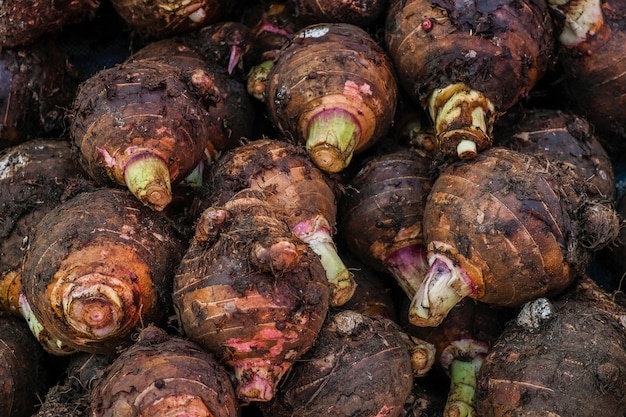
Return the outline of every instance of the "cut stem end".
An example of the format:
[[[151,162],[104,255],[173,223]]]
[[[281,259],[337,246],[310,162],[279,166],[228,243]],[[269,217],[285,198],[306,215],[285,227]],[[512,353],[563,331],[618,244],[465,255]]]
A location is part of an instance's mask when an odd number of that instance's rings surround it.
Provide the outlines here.
[[[148,154],[141,154],[132,158],[125,167],[124,174],[125,182],[128,188],[141,202],[157,211],[161,211],[171,202],[172,198],[169,169],[166,163],[160,158],[156,156]]]
[[[309,123],[306,145],[307,152],[316,165],[325,172],[332,173],[336,173],[341,171],[348,166],[352,158],[353,153],[359,142],[361,133],[360,125],[356,119],[347,111],[340,109],[327,109],[315,115]]]

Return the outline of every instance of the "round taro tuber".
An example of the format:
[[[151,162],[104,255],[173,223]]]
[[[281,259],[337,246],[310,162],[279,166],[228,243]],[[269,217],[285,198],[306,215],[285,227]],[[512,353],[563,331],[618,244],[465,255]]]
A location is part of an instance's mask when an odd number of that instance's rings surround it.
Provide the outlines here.
[[[333,173],[341,171],[349,165],[354,153],[363,151],[381,139],[389,129],[395,113],[398,91],[394,70],[385,52],[367,32],[357,26],[344,23],[322,23],[308,26],[295,33],[290,42],[284,47],[267,75],[266,98],[267,112],[276,127],[282,134],[306,145],[307,151],[314,162],[324,171]]]
[[[319,257],[326,271],[328,280],[331,284],[331,305],[336,306],[344,304],[352,296],[355,286],[353,279],[337,252],[333,237],[335,227],[337,207],[336,196],[337,183],[313,164],[301,148],[281,140],[259,139],[237,147],[222,155],[212,168],[207,184],[203,191],[203,205],[222,205],[236,193],[243,189],[248,188],[266,191],[267,201],[298,237],[309,245]]]
[[[393,277],[408,297],[413,298],[424,278],[428,269],[422,223],[425,203],[434,181],[435,175],[431,167],[433,160],[409,148],[402,147],[379,154],[366,161],[355,175],[347,181],[346,191],[339,202],[340,233],[349,250],[363,262],[379,271],[387,273]]]
[[[402,331],[390,320],[364,315],[350,309],[330,315],[319,335],[314,346],[292,368],[282,384],[273,402],[261,404],[262,415],[282,417],[297,415],[303,417],[326,415],[339,417],[358,416],[379,416],[396,417],[402,414],[405,402],[412,390],[413,378],[408,351],[403,338],[398,335]]]
[[[27,317],[35,334],[42,332],[63,345],[59,352],[46,345],[51,354],[62,354],[67,350],[111,354],[117,347],[130,343],[130,333],[141,324],[161,321],[168,309],[174,268],[182,257],[184,247],[172,223],[163,215],[144,206],[125,190],[109,189],[105,188],[79,194],[49,211],[35,227],[24,259],[20,308],[25,316],[30,308],[32,316]]]
[[[111,3],[121,18],[140,34],[146,36],[164,38],[177,34],[190,32],[223,19],[233,7],[234,2],[225,0],[200,0],[193,2],[186,0],[170,0],[159,2],[144,0],[112,0]]]
[[[205,209],[196,224],[196,232],[185,255],[179,265],[174,280],[173,302],[182,328],[189,339],[218,356],[232,372],[236,381],[236,395],[242,403],[270,401],[273,397],[279,381],[296,360],[311,347],[321,327],[329,307],[330,289],[318,257],[292,233],[288,226],[267,202],[263,191],[244,189],[223,205]]]
[[[2,407],[2,415],[6,417],[30,417],[52,381],[49,369],[46,367],[45,356],[41,346],[33,336],[24,321],[16,317],[5,315],[0,312],[0,382],[0,403]]]
[[[489,351],[479,372],[476,402],[477,415],[484,417],[571,416],[589,417],[598,416],[626,416],[626,349],[626,311],[616,303],[612,296],[598,286],[589,277],[583,277],[570,289],[552,301],[542,298],[533,301],[523,308],[519,318],[507,327]]]
[[[594,127],[599,139],[610,153],[618,154],[626,150],[626,116],[622,110],[623,106],[626,101],[626,79],[623,66],[625,55],[622,48],[626,40],[626,10],[623,2],[618,0],[570,0],[560,1],[548,0],[547,3],[555,16],[555,22],[559,23],[555,30],[561,79],[558,85],[573,110],[586,117]]]
[[[11,48],[0,48],[0,115],[0,149],[16,145],[27,140],[45,136],[54,136],[61,133],[64,127],[65,119],[64,109],[71,104],[78,83],[68,65],[66,55],[54,39],[45,39],[28,45]]]
[[[70,133],[81,158],[81,163],[89,174],[103,184],[117,184],[127,186],[144,204],[161,211],[172,199],[172,185],[181,182],[201,163],[206,153],[213,158],[227,140],[240,140],[232,136],[237,122],[229,123],[233,117],[247,117],[249,101],[242,83],[238,88],[229,78],[226,69],[208,63],[192,48],[174,41],[149,45],[122,64],[98,72],[81,85],[74,100]]]
[[[614,203],[616,196],[616,183],[611,159],[602,145],[593,128],[586,119],[571,112],[552,109],[535,108],[533,109],[512,111],[503,116],[494,126],[494,137],[497,144],[511,149],[544,157],[549,161],[562,164],[574,171],[585,187],[585,194],[599,199],[603,198]]]
[[[40,138],[27,141],[0,151],[0,217],[0,310],[19,315],[18,301],[21,290],[21,266],[30,233],[43,216],[54,207],[81,190],[86,190],[90,185],[84,172],[73,158],[69,141],[61,138],[55,139]]]
[[[537,297],[554,295],[564,290],[587,266],[593,253],[614,241],[619,231],[619,221],[614,208],[604,202],[591,199],[584,194],[585,188],[571,170],[561,169],[557,163],[547,164],[534,156],[499,147],[494,147],[480,153],[475,159],[450,164],[436,179],[425,207],[423,221],[430,268],[412,303],[408,316],[412,324],[435,327],[462,298],[468,296],[486,303],[505,306],[518,306]]]
[[[234,389],[228,373],[212,354],[208,353],[195,344],[185,339],[168,335],[164,330],[154,326],[148,326],[141,331],[136,342],[118,356],[95,383],[90,395],[92,417],[123,417],[144,416],[175,417],[181,416],[192,417],[234,417],[238,415]]]
[[[500,0],[491,2],[480,0],[469,2],[459,2],[443,0],[392,0],[387,16],[385,34],[389,55],[398,73],[398,80],[410,97],[430,113],[440,147],[444,154],[466,159],[475,157],[479,151],[492,145],[492,126],[499,114],[525,98],[551,65],[554,53],[553,25],[547,5],[541,0],[526,0],[514,2]]]

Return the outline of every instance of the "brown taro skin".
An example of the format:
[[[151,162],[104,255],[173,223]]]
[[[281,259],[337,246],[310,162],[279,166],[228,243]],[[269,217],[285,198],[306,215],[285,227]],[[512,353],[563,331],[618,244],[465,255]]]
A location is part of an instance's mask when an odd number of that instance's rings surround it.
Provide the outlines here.
[[[396,417],[402,414],[413,385],[413,379],[407,347],[400,334],[401,330],[395,323],[384,318],[365,315],[352,310],[333,313],[329,316],[313,348],[306,353],[302,360],[294,365],[273,402],[261,405],[263,415],[283,417],[295,415],[305,417],[325,415],[338,417],[359,416],[383,416]]]
[[[196,233],[175,274],[173,296],[174,305],[182,328],[188,338],[213,353],[227,364],[236,381],[236,394],[241,403],[269,401],[274,395],[279,381],[285,373],[312,345],[320,330],[329,307],[330,290],[322,265],[313,252],[293,235],[287,225],[275,215],[271,207],[266,203],[262,192],[245,189],[223,205],[206,208],[196,225]]]
[[[145,323],[159,323],[168,311],[174,269],[182,257],[184,246],[172,222],[161,213],[154,211],[140,203],[127,190],[102,188],[79,194],[54,208],[39,222],[33,232],[23,265],[23,293],[35,317],[52,337],[77,351],[107,354],[113,354],[119,346],[129,345],[132,331]]]
[[[484,302],[506,306],[515,306],[540,296],[553,295],[564,290],[587,265],[590,256],[577,240],[583,229],[574,216],[574,210],[578,202],[572,188],[571,178],[557,178],[533,157],[500,147],[484,150],[473,163],[453,163],[440,174],[433,186],[424,213],[424,229],[428,250],[447,255],[468,274],[471,281],[471,296]]]
[[[96,381],[90,394],[92,417],[147,416],[163,416],[234,417],[238,415],[238,408],[232,383],[229,375],[223,365],[211,354],[207,352],[191,341],[177,336],[171,336],[159,327],[150,325],[141,330],[135,343],[119,355]]]
[[[73,0],[51,1],[27,0],[4,0],[0,5],[0,49],[9,48],[34,42],[44,35],[56,32],[67,24],[85,21],[95,11],[99,8],[100,2],[92,0]]]
[[[623,416],[626,412],[626,381],[624,371],[626,364],[626,330],[624,326],[625,311],[617,305],[613,297],[588,277],[583,277],[569,290],[552,301],[553,313],[533,328],[527,328],[515,322],[510,323],[490,350],[480,369],[476,398],[477,414],[483,417],[524,417],[547,416],[562,417],[575,415],[580,417],[605,416]]]
[[[54,136],[62,134],[65,124],[65,109],[70,106],[78,84],[67,62],[65,54],[53,39],[45,39],[32,44],[10,48],[0,48],[0,129],[0,149],[43,136]]]
[[[600,139],[612,156],[619,156],[626,148],[626,116],[622,110],[626,102],[626,85],[623,66],[624,58],[623,46],[626,42],[626,7],[622,0],[604,0],[597,2],[600,14],[598,23],[593,25],[586,35],[573,44],[559,42],[558,48],[559,67],[563,75],[559,91],[564,93],[574,111],[585,116],[594,127]],[[561,5],[556,2],[552,3],[553,9],[558,16],[562,16],[563,12],[577,14],[577,11],[585,10],[584,3],[579,1],[568,1]],[[590,12],[594,10],[594,6],[588,6]],[[555,10],[563,8],[561,12]]]
[[[225,52],[226,44],[231,44],[231,48],[240,48],[243,55],[249,48],[251,40],[247,38],[247,31],[234,22],[222,22],[222,23],[210,25],[192,33],[149,43],[130,57],[128,61],[153,62],[165,63],[179,68],[183,79],[192,78],[190,89],[206,108],[207,114],[202,123],[207,132],[200,132],[207,138],[206,149],[206,157],[213,161],[217,159],[221,152],[239,145],[242,139],[252,137],[255,117],[255,110],[241,80],[228,72],[229,53]],[[193,71],[204,74],[205,79],[193,87]],[[243,57],[239,55],[237,64],[242,62]]]
[[[521,107],[504,115],[496,124],[494,128],[494,138],[498,145],[543,157],[552,162],[565,164],[573,170],[585,187],[585,193],[592,198],[604,199],[608,202],[615,202],[616,194],[616,187],[614,171],[610,157],[600,141],[595,129],[585,118],[570,111],[544,108],[523,109]]]
[[[359,134],[355,144],[349,146],[351,152],[358,153],[377,143],[389,129],[395,113],[398,92],[394,69],[383,48],[366,32],[358,26],[342,23],[319,23],[302,28],[292,36],[291,41],[285,45],[267,77],[266,100],[268,115],[280,133],[301,143],[307,143],[309,124],[324,111],[335,109],[345,113],[356,124]],[[328,172],[338,172],[333,168]]]
[[[236,2],[224,0],[201,0],[194,2],[179,0],[164,0],[160,1],[144,0],[113,0],[111,3],[121,18],[140,34],[147,37],[165,38],[177,34],[189,32],[220,20],[226,17]]]
[[[76,193],[89,187],[88,177],[74,159],[69,140],[65,138],[37,138],[5,149],[0,152],[0,309],[18,315],[18,299],[21,288],[21,266],[30,233],[47,212]]]
[[[212,167],[205,185],[202,190],[202,201],[201,208],[211,205],[222,205],[239,191],[248,188],[270,191],[267,196],[268,200],[292,227],[316,215],[322,215],[334,230],[336,225],[338,182],[335,178],[327,175],[317,168],[307,156],[303,148],[298,145],[277,139],[263,138],[244,143],[222,154]]]
[[[45,364],[46,356],[41,346],[34,337],[23,319],[6,315],[0,311],[0,382],[0,404],[2,404],[2,415],[8,417],[28,417],[33,414],[51,384],[52,378],[50,370]]]
[[[385,36],[388,53],[398,73],[398,80],[410,97],[425,108],[429,107],[430,96],[434,91],[455,83],[463,83],[483,93],[495,106],[495,117],[526,97],[553,62],[554,54],[553,24],[546,3],[540,0],[506,1],[502,0],[492,1],[477,0],[468,2],[459,2],[444,0],[393,0],[388,11],[385,29]],[[478,144],[479,150],[491,144]],[[454,153],[452,149],[444,149],[444,153]]]
[[[381,272],[391,273],[390,256],[395,252],[414,245],[424,246],[424,238],[422,222],[426,201],[435,179],[433,160],[408,147],[399,147],[374,156],[363,162],[358,172],[348,180],[345,193],[341,195],[339,207],[340,211],[340,234],[350,252],[367,265]]]
[[[81,84],[73,101],[70,134],[82,166],[96,180],[103,185],[127,185],[139,199],[157,210],[162,210],[171,200],[171,185],[179,183],[192,172],[203,158],[208,147],[214,150],[210,143],[212,132],[222,133],[220,125],[223,121],[213,120],[209,106],[221,99],[219,88],[224,86],[213,78],[219,78],[192,49],[186,47],[171,58],[167,48],[161,51],[166,54],[155,59],[153,54],[142,60],[141,55],[149,55],[155,46],[147,46],[148,51],[140,52],[123,63],[98,72]],[[167,174],[167,178],[155,182],[162,185],[158,192],[148,187],[133,190],[126,175],[128,166],[141,162],[147,156],[159,162],[159,175]],[[216,142],[222,140],[216,136]],[[181,63],[188,65],[181,68]]]

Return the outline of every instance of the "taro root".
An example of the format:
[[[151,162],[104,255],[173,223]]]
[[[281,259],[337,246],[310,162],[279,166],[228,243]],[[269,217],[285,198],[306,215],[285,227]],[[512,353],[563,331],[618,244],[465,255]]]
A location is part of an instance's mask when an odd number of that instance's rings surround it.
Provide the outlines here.
[[[53,136],[60,135],[64,127],[65,117],[65,109],[71,104],[78,83],[66,61],[66,56],[57,43],[51,39],[45,39],[32,44],[11,48],[0,48],[0,115],[0,149],[43,136]]]
[[[497,145],[507,147],[522,152],[530,153],[545,158],[551,162],[560,163],[573,170],[585,187],[586,194],[599,199],[603,198],[609,201],[615,201],[616,193],[615,177],[611,160],[592,127],[585,118],[570,112],[553,109],[534,108],[525,110],[518,109],[503,116],[496,124],[494,128],[494,135]]]
[[[435,327],[419,327],[408,324],[404,327],[408,334],[415,336],[434,345],[436,350],[435,357],[435,368],[448,376],[449,386],[442,414],[443,417],[451,417],[480,415],[475,412],[475,398],[478,373],[490,347],[501,334],[507,321],[511,319],[512,314],[508,309],[492,306],[466,298],[456,305],[439,325]]]
[[[238,408],[232,383],[229,375],[223,365],[212,355],[186,339],[169,335],[163,330],[154,326],[149,326],[141,330],[136,342],[117,357],[95,383],[90,395],[91,417],[148,416],[174,417],[178,416],[209,417],[236,417]]]
[[[279,132],[285,136],[305,145],[309,155],[320,169],[332,173],[340,172],[348,166],[354,154],[363,151],[379,141],[389,129],[395,113],[398,91],[394,70],[385,52],[370,35],[358,26],[342,23],[322,23],[307,26],[295,33],[272,66],[267,77],[266,98],[267,113]]]
[[[66,25],[87,20],[91,13],[99,8],[100,2],[92,0],[47,1],[28,0],[5,0],[0,3],[0,49],[10,48],[35,42],[44,35],[57,32]]]
[[[60,355],[77,351],[111,354],[119,347],[129,344],[132,331],[145,323],[157,323],[164,318],[168,310],[174,269],[182,257],[184,246],[172,222],[163,215],[144,206],[125,190],[103,188],[79,194],[49,211],[34,228],[23,264],[20,309],[29,321],[33,334],[42,334],[57,342],[57,347],[44,345],[49,352]]]
[[[379,271],[391,275],[402,289],[408,298],[413,298],[422,282],[428,269],[422,222],[426,200],[433,184],[435,176],[431,165],[433,160],[410,148],[400,147],[377,155],[364,162],[358,172],[346,182],[346,191],[339,203],[340,233],[349,251],[365,264]]]
[[[532,301],[525,305],[516,321],[510,323],[489,351],[479,372],[476,402],[477,415],[482,417],[573,416],[588,417],[604,415],[621,416],[626,414],[626,327],[626,311],[616,303],[612,296],[587,277],[581,277],[573,287],[553,300],[542,298]]]
[[[328,22],[345,23],[351,24],[363,27],[373,23],[386,12],[388,4],[387,0],[289,0],[294,6],[298,18],[309,24]]]
[[[19,295],[21,291],[22,263],[32,230],[45,214],[77,192],[84,191],[90,186],[87,176],[73,158],[69,141],[61,138],[55,139],[37,138],[5,149],[0,152],[0,224],[0,310],[19,315]]]
[[[236,382],[236,396],[242,404],[270,401],[276,393],[277,385],[289,368],[311,347],[321,328],[329,306],[330,290],[322,264],[313,251],[293,234],[287,224],[265,200],[267,191],[244,189],[222,205],[206,208],[196,223],[195,234],[176,272],[174,280],[173,300],[180,326],[188,338],[214,354],[227,365]]]
[[[259,139],[235,148],[222,155],[212,168],[206,187],[202,190],[204,202],[200,206],[221,205],[242,189],[249,188],[267,191],[266,197],[278,216],[282,218],[302,241],[306,242],[319,257],[326,271],[327,278],[331,285],[331,305],[336,306],[344,304],[352,296],[355,286],[354,281],[338,253],[333,237],[335,230],[337,207],[336,195],[337,185],[335,181],[326,175],[310,161],[303,149],[284,141],[272,139]]]
[[[409,313],[410,322],[419,326],[437,326],[452,308],[464,297],[468,296],[489,304],[514,307],[538,297],[553,296],[565,290],[588,265],[593,254],[614,241],[619,231],[619,219],[613,207],[605,202],[592,199],[584,193],[586,188],[570,170],[561,168],[558,163],[546,164],[535,156],[499,147],[494,147],[480,153],[475,159],[453,163],[440,173],[433,186],[425,207],[423,221],[430,268],[412,303]]]
[[[148,0],[112,0],[111,3],[121,18],[140,34],[147,37],[165,38],[177,34],[189,32],[224,19],[230,12],[235,2],[231,2],[224,0],[200,0],[196,2],[181,0],[169,0],[165,2],[156,2]]]
[[[208,154],[212,159],[229,142],[239,140],[239,134],[248,134],[249,118],[249,100],[242,84],[230,79],[225,68],[207,62],[193,49],[174,41],[149,45],[123,63],[99,72],[81,84],[73,103],[70,133],[85,170],[103,185],[115,184],[125,186],[141,201],[156,210],[162,210],[172,201],[172,184],[180,183],[193,172]],[[241,117],[245,122],[236,122]]]
[[[89,397],[92,387],[102,376],[107,368],[112,362],[115,356],[92,354],[84,352],[79,352],[69,357],[61,380],[51,387],[42,399],[41,404],[38,408],[37,413],[31,417],[85,417],[92,416]]]
[[[31,416],[50,385],[52,380],[49,369],[46,365],[46,357],[42,347],[30,332],[28,327],[22,319],[0,313],[0,382],[0,403],[2,407],[2,415],[8,417],[27,417]]]
[[[599,139],[610,153],[618,153],[626,150],[626,115],[621,111],[626,101],[626,78],[623,66],[624,58],[623,46],[626,41],[625,16],[626,10],[623,2],[614,0],[572,0],[560,1],[548,0],[547,2],[558,24],[555,30],[561,79],[559,84],[560,92],[564,93],[570,107],[579,114],[584,115],[594,127]]]
[[[356,416],[381,416],[396,417],[401,415],[406,401],[412,389],[413,377],[407,348],[396,324],[386,319],[369,316],[350,310],[345,310],[329,316],[314,345],[292,368],[272,402],[260,405],[264,415],[282,417],[298,415],[304,417],[325,415],[341,417]]]
[[[542,0],[504,1],[489,2],[481,0],[470,2],[458,2],[443,0],[393,0],[387,14],[385,36],[388,53],[397,71],[399,82],[410,97],[428,111],[433,121],[439,146],[444,154],[465,159],[474,158],[479,151],[492,145],[492,133],[493,123],[499,115],[526,97],[552,64],[554,52],[553,25],[547,5]]]

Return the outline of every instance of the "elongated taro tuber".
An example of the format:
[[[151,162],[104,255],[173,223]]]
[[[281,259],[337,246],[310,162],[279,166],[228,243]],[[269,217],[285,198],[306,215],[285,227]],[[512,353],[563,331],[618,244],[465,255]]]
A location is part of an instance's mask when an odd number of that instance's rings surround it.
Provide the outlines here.
[[[39,402],[39,397],[43,397],[52,380],[49,370],[46,366],[45,359],[45,354],[41,346],[31,333],[25,322],[21,318],[5,315],[0,311],[0,382],[0,404],[2,404],[2,415],[8,417],[26,417],[31,416]]]
[[[395,113],[398,90],[394,70],[385,52],[366,31],[354,25],[342,23],[322,23],[305,27],[294,34],[291,40],[282,50],[267,76],[266,97],[267,112],[276,127],[282,134],[304,144],[313,161],[325,172],[339,172],[348,166],[354,154],[364,150],[378,141],[389,129]]]
[[[626,413],[626,375],[623,371],[626,367],[626,311],[615,303],[614,299],[588,277],[583,277],[567,292],[552,300],[541,298],[530,302],[523,308],[519,318],[508,326],[490,350],[481,367],[476,400],[477,412],[481,417],[572,416],[589,417],[602,415],[621,416]]]
[[[423,281],[428,269],[422,222],[426,200],[433,184],[435,176],[431,168],[432,159],[428,158],[409,148],[401,147],[373,157],[365,162],[360,169],[347,183],[346,191],[339,203],[340,233],[349,250],[363,262],[379,271],[390,274],[409,298],[413,298]]]
[[[554,57],[553,23],[546,3],[538,0],[518,1],[483,1],[461,2],[442,0],[393,0],[388,11],[385,32],[387,49],[397,71],[399,81],[410,96],[430,113],[441,150],[446,154],[466,159],[475,157],[478,151],[491,146],[493,124],[498,115],[526,97],[550,66]]]
[[[177,270],[174,281],[173,301],[182,328],[188,338],[215,354],[228,365],[236,381],[236,395],[242,403],[270,401],[275,394],[278,382],[297,359],[311,347],[321,327],[329,306],[330,290],[321,261],[309,247],[298,239],[283,220],[267,202],[262,190],[243,189],[223,205],[206,208],[197,221],[195,234]]]
[[[148,326],[141,331],[136,342],[117,357],[96,382],[91,392],[92,417],[150,416],[175,417],[179,416],[200,417],[237,417],[237,405],[233,386],[229,375],[223,365],[212,355],[195,344],[183,338],[169,335],[163,330],[154,326]]]
[[[184,246],[172,222],[163,215],[144,206],[125,190],[103,188],[79,194],[48,212],[35,228],[24,260],[22,282],[23,295],[20,299],[21,314],[32,313],[27,317],[34,333],[43,332],[61,343],[70,350],[111,354],[119,347],[130,343],[131,332],[142,324],[161,321],[168,309],[174,268],[182,257]],[[50,351],[56,355],[64,352]]]
[[[619,230],[619,220],[613,206],[588,197],[584,192],[586,188],[570,170],[560,168],[556,162],[547,163],[533,156],[504,148],[494,147],[481,153],[473,160],[451,164],[437,177],[424,210],[424,227],[430,268],[412,303],[409,313],[410,320],[414,325],[436,326],[462,298],[468,296],[487,303],[505,306],[518,306],[537,297],[554,295],[565,290],[587,266],[593,253],[615,240]]]
[[[21,266],[25,251],[29,243],[29,236],[36,225],[47,212],[75,193],[87,190],[90,185],[84,172],[73,158],[69,141],[61,138],[55,139],[40,138],[27,141],[0,151],[0,227],[0,310],[20,315],[18,302],[21,291]]]
[[[281,140],[269,139],[259,139],[235,148],[221,156],[212,168],[203,195],[204,205],[222,205],[236,193],[243,189],[248,188],[266,191],[265,196],[277,215],[283,219],[300,239],[308,244],[319,257],[325,269],[332,291],[330,304],[334,306],[342,305],[352,296],[355,286],[354,281],[338,253],[333,238],[335,228],[337,208],[336,193],[337,183],[315,166],[299,147]]]
[[[60,135],[64,127],[65,117],[64,109],[71,104],[78,83],[67,63],[67,57],[54,39],[45,39],[32,44],[11,48],[0,48],[0,115],[0,149],[43,136],[51,136]]]
[[[399,334],[397,325],[386,319],[364,315],[352,310],[347,310],[330,315],[315,344],[294,367],[281,385],[274,401],[260,405],[265,416],[310,416],[329,415],[338,417],[359,415],[396,417],[401,415],[405,402],[411,391],[413,379],[407,347]]]
[[[162,210],[172,199],[171,187],[190,175],[208,153],[213,157],[224,145],[225,138],[232,138],[229,123],[231,110],[241,111],[247,118],[247,97],[242,83],[238,90],[230,83],[226,69],[208,63],[193,49],[176,41],[150,44],[122,64],[100,71],[81,85],[74,100],[70,133],[87,172],[103,184],[117,184],[125,186],[144,203],[157,210]]]
[[[545,108],[512,111],[503,116],[496,124],[494,128],[494,136],[498,145],[507,147],[522,152],[534,154],[572,169],[586,187],[585,191],[587,195],[599,198],[604,198],[608,201],[614,201],[616,196],[616,186],[614,173],[611,160],[607,152],[603,147],[593,128],[586,119],[571,112]]]

